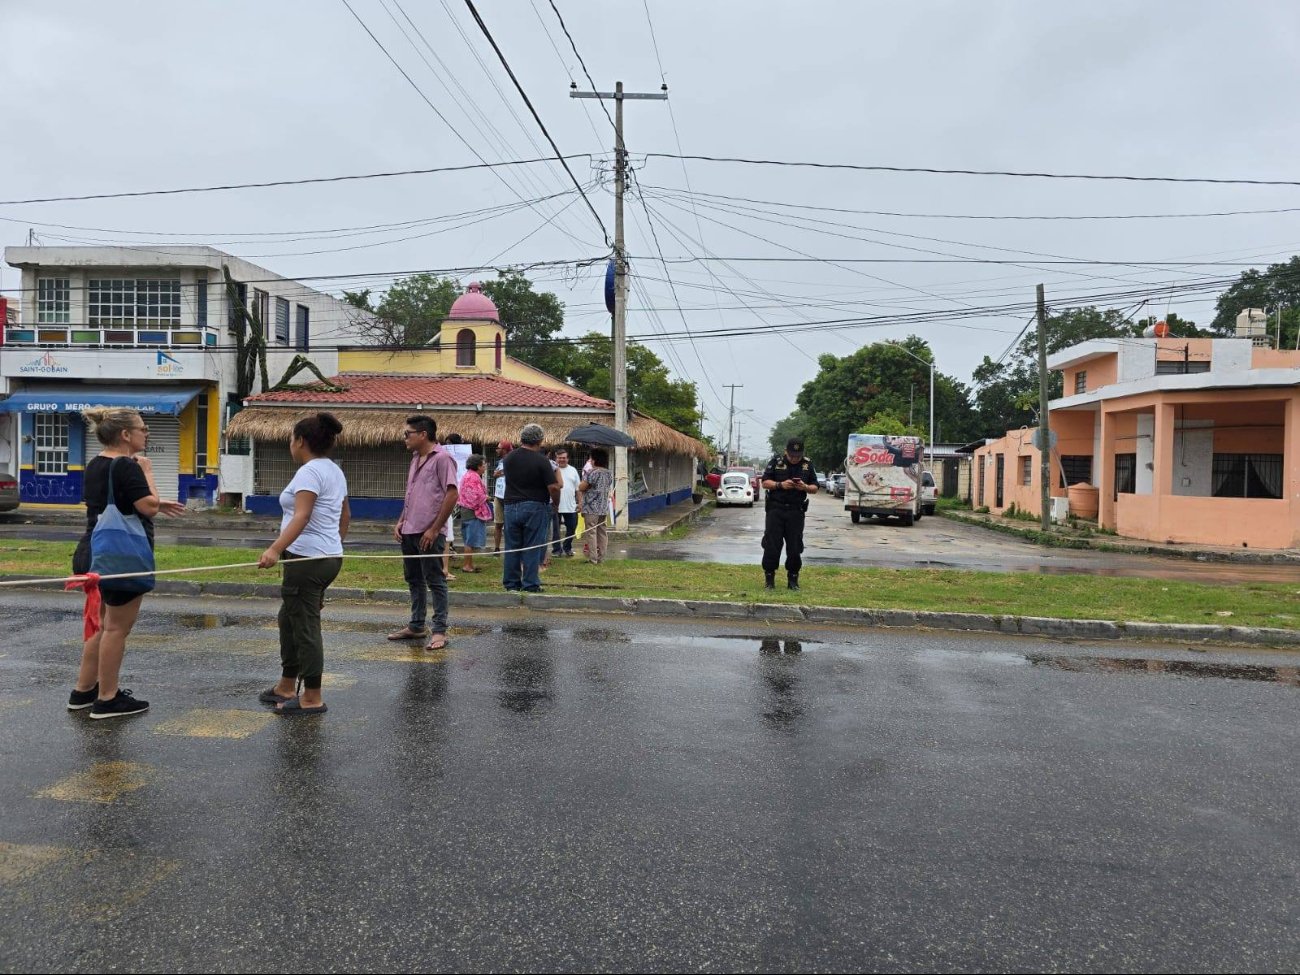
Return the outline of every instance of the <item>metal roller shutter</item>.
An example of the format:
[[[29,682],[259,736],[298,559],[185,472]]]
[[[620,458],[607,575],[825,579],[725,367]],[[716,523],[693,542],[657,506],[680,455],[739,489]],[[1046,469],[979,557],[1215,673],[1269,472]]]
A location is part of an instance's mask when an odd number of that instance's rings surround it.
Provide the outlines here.
[[[171,416],[150,415],[143,417],[149,428],[149,446],[146,452],[152,463],[157,488],[161,497],[165,499],[177,499],[179,487],[179,419]]]
[[[147,415],[143,418],[149,429],[149,446],[146,452],[152,462],[156,484],[163,499],[177,499],[179,489],[179,418],[159,415]],[[105,448],[90,430],[90,425],[86,424],[83,464],[87,464]],[[77,422],[77,418],[72,418],[72,422]]]

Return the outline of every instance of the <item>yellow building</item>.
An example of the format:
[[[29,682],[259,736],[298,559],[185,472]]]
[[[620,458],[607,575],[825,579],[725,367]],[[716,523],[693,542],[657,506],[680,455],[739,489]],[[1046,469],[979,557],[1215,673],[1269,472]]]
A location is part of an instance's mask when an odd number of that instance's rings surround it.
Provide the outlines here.
[[[436,340],[427,347],[416,349],[353,348],[339,350],[339,372],[399,375],[483,376],[493,375],[538,387],[564,391],[572,389],[563,381],[506,354],[506,334],[495,305],[482,291],[479,282],[471,282],[466,292],[454,302]]]

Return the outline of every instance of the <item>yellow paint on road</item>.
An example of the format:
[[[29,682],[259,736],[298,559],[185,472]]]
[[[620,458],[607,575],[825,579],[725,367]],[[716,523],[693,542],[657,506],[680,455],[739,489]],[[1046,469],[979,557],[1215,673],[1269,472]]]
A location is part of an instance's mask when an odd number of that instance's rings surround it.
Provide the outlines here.
[[[233,709],[217,710],[204,708],[195,710],[162,722],[152,730],[156,734],[206,738],[243,739],[262,729],[275,718],[269,712]]]
[[[407,646],[399,644],[392,645],[361,648],[353,648],[340,652],[336,652],[336,656],[366,661],[373,661],[430,664],[445,663],[449,658],[452,648],[449,646],[437,651],[425,651],[423,645]]]
[[[347,689],[353,687],[357,682],[357,678],[351,675],[326,673],[322,675],[322,687],[333,689]]]
[[[16,844],[0,842],[0,884],[5,885],[23,883],[46,868],[73,855],[71,849],[55,846],[24,844]]]
[[[75,774],[35,793],[34,798],[40,798],[80,802],[111,803],[124,794],[138,790],[147,784],[155,773],[149,765],[122,761],[95,763],[86,771]]]

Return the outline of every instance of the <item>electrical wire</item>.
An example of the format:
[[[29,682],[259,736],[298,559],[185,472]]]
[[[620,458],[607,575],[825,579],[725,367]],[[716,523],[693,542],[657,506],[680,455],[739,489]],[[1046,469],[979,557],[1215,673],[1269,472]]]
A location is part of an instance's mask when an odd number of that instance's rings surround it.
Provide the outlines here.
[[[325,177],[319,177],[161,189],[155,189],[0,201],[0,206],[159,196],[319,184],[325,184],[406,176],[503,168],[553,162],[553,156],[526,159],[508,160],[492,163],[482,160],[478,163]],[[591,153],[568,154],[565,159],[593,158]]]
[[[480,29],[490,44],[542,132],[554,151],[556,159],[560,161],[566,172],[585,200],[588,208],[602,230],[607,246],[610,242],[610,235],[603,221],[565,160],[564,156],[546,128],[530,99],[478,11],[471,0],[464,1]]]
[[[1161,183],[1275,186],[1300,186],[1300,180],[1276,180],[1240,178],[1149,176],[1110,174],[1089,174],[931,167],[911,167],[875,164],[836,163],[810,161],[796,161],[701,155],[687,155],[652,152],[644,154],[644,158],[685,159],[696,161],[833,170],[930,174],[941,175],[997,176],[1004,177],[1106,181],[1153,182]]]
[[[921,219],[942,219],[988,221],[1089,221],[1179,219],[1280,214],[1300,212],[1300,207],[1220,211],[1160,213],[1046,215],[976,214],[932,213],[858,209],[749,198],[692,190],[688,187],[686,191],[707,198],[777,207],[854,215],[878,216]],[[681,192],[674,188],[642,183],[643,188],[654,191]]]

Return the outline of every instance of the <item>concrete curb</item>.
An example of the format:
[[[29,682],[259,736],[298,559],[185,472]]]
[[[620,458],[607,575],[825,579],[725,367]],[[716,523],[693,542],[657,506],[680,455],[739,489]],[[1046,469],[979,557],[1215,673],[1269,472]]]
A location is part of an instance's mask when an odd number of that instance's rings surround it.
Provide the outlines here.
[[[832,607],[633,597],[534,594],[503,592],[452,592],[453,608],[489,609],[522,608],[543,612],[596,613],[697,620],[742,620],[987,633],[1075,640],[1132,640],[1170,643],[1229,644],[1300,648],[1300,630],[1222,625],[1067,619],[892,609]],[[154,589],[158,594],[191,596],[210,595],[277,599],[281,589],[275,584],[163,581]],[[406,590],[339,587],[329,591],[334,600],[404,605],[409,598]]]
[[[1230,550],[1179,548],[1139,541],[1127,542],[1115,535],[1083,536],[1052,533],[1045,538],[1040,527],[1027,523],[1019,524],[993,520],[966,512],[940,509],[936,514],[954,521],[991,531],[1021,538],[1031,543],[1048,547],[1078,550],[1092,550],[1122,554],[1149,555],[1178,560],[1205,562],[1263,565],[1300,565],[1300,554],[1294,551]]]

